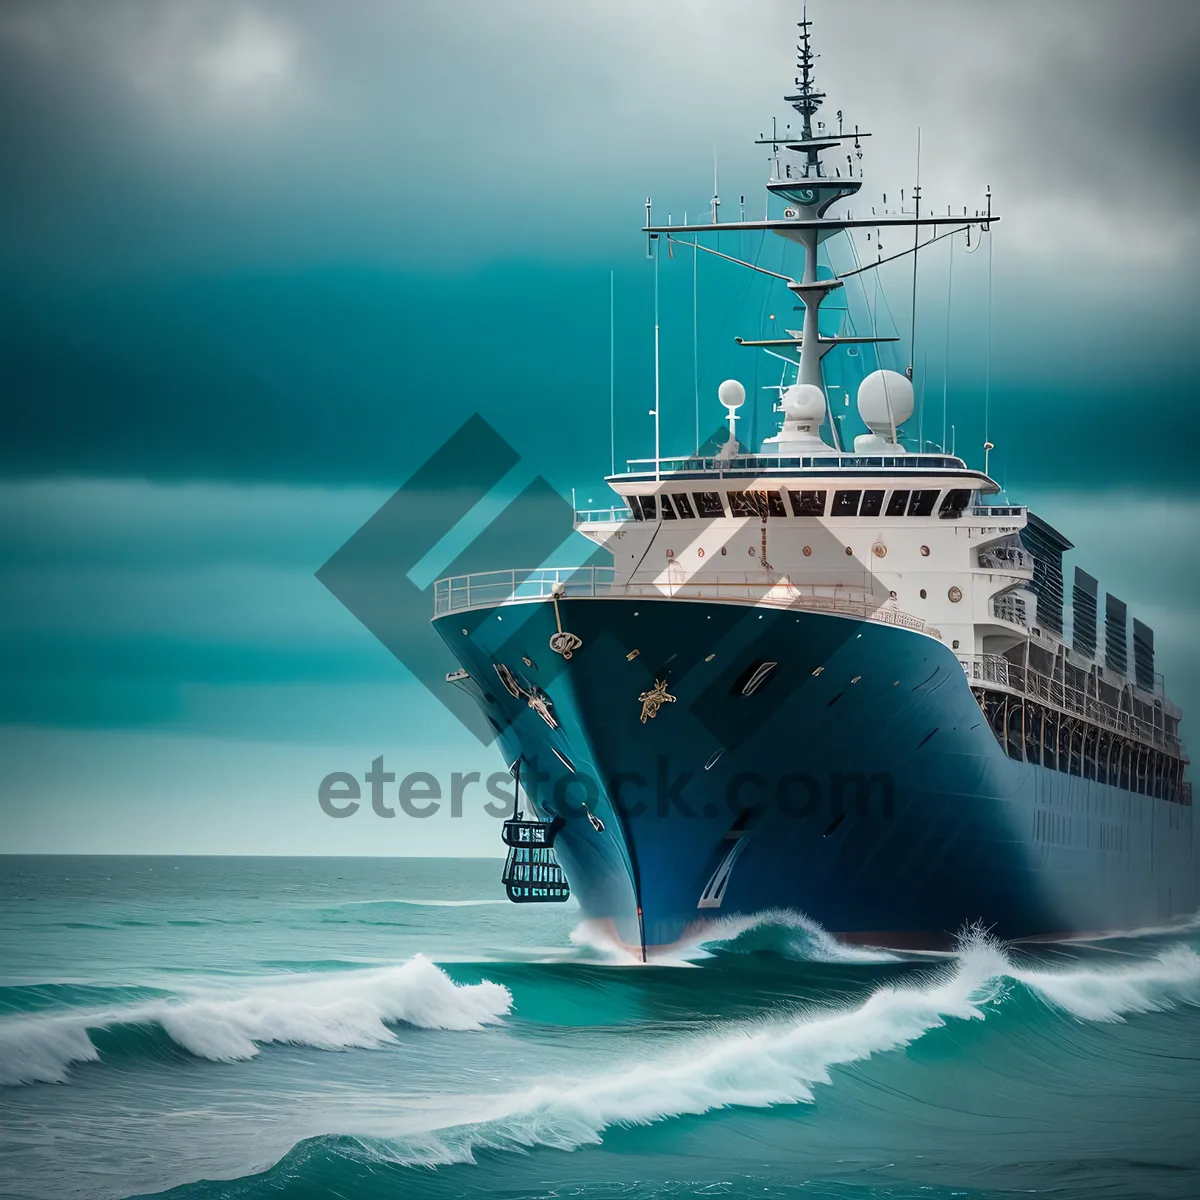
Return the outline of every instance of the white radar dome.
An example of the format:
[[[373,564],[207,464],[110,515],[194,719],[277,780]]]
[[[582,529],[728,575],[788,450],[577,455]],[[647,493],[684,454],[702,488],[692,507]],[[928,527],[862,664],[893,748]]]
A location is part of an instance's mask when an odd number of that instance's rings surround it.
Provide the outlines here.
[[[730,379],[722,382],[718,389],[718,396],[721,404],[728,409],[739,408],[745,401],[745,388],[738,380]]]
[[[821,388],[813,384],[795,384],[788,388],[781,397],[785,420],[803,425],[820,424],[824,420],[826,412],[825,396]]]
[[[914,392],[912,384],[906,375],[887,370],[878,370],[867,376],[860,384],[857,395],[857,404],[860,416],[871,432],[890,441],[894,425],[896,429],[913,414],[914,408]]]

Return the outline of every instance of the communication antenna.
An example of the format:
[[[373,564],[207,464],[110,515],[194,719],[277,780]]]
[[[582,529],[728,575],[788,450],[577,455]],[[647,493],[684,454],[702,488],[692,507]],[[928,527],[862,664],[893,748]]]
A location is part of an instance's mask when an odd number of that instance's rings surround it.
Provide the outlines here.
[[[695,436],[697,454],[699,451],[699,409],[700,405],[699,390],[698,361],[698,264],[699,252],[698,234],[693,237],[693,360],[694,386]]]
[[[714,146],[713,155],[713,195],[711,203],[712,207],[712,224],[718,223],[718,209],[720,205],[718,186],[718,176],[717,151]]]
[[[914,225],[914,236],[912,284],[912,305],[910,339],[910,362],[907,374],[912,380],[915,364],[915,333],[917,314],[917,266],[920,231],[920,225]],[[916,169],[916,184],[914,192],[915,217],[920,219],[920,200],[921,196],[920,179],[921,130],[918,125],[917,136]],[[901,193],[903,206],[903,190]]]
[[[946,440],[947,412],[948,408],[948,372],[950,349],[951,316],[952,308],[953,251],[956,239],[952,236],[949,240],[950,251],[947,292],[946,325],[943,382],[943,399],[942,446],[944,451]]]
[[[611,461],[610,474],[615,475],[615,298],[615,271],[610,269],[610,455]]]
[[[655,252],[654,257],[654,343],[655,365],[654,390],[654,407],[651,411],[654,418],[655,442],[655,482],[661,481],[660,441],[660,336],[659,313],[659,273],[660,253]]]

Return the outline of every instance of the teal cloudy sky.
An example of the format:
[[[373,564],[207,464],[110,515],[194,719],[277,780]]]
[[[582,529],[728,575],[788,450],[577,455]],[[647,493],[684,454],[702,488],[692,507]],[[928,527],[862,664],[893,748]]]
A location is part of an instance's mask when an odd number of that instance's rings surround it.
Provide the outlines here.
[[[609,277],[615,278],[617,457],[650,454],[652,276],[638,231],[648,193],[660,217],[706,210],[717,151],[723,216],[761,212],[766,161],[752,141],[783,111],[798,3],[655,0],[589,2],[125,0],[10,0],[0,8],[0,576],[2,580],[0,849],[125,852],[495,853],[494,821],[322,816],[316,786],[328,771],[362,772],[381,753],[389,770],[487,773],[499,766],[316,581],[313,573],[471,413],[480,411],[521,456],[499,494],[542,474],[561,493],[602,502],[609,459]],[[1192,541],[1200,524],[1197,316],[1197,6],[1187,3],[812,0],[828,117],[867,128],[865,205],[912,185],[918,125],[926,202],[977,207],[988,184],[996,195],[990,416],[993,474],[1076,542],[1078,560],[1158,631],[1158,666],[1184,707],[1200,703]],[[928,435],[941,438],[943,389],[960,454],[981,459],[988,257],[955,249],[950,356],[944,355],[949,247],[944,243],[921,260],[916,359]],[[756,394],[777,376],[731,342],[770,329],[791,302],[758,278],[706,259],[699,270],[699,377],[704,433],[716,424],[715,384],[734,373]],[[689,262],[662,261],[665,447],[690,450],[694,425]],[[725,234],[720,248],[788,267],[782,244]],[[900,267],[884,277],[897,325],[907,329],[909,275]],[[434,571],[456,557],[446,543],[423,566]]]

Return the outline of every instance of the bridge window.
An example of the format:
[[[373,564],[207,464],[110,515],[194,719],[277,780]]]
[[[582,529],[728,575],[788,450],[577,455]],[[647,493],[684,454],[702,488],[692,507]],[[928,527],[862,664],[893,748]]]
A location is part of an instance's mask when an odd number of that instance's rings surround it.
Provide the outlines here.
[[[626,502],[635,520],[640,522],[644,519],[639,496],[630,495],[625,497]]]
[[[769,490],[759,491],[732,491],[728,492],[731,515],[737,517],[782,517],[787,515],[781,497],[777,491]]]
[[[939,516],[946,519],[959,519],[970,503],[971,493],[970,489],[950,489],[946,494],[939,508]]]
[[[656,520],[657,512],[656,496],[651,495],[641,497],[641,503],[644,520]]]
[[[723,517],[725,513],[719,492],[698,492],[693,494],[697,512],[700,517]]]
[[[835,492],[832,506],[830,512],[830,517],[841,517],[856,516],[862,493],[857,490],[844,490]]]
[[[685,519],[693,519],[695,514],[690,501],[686,493],[682,494],[673,494],[672,497],[676,511],[679,517]]]
[[[888,502],[885,515],[891,517],[905,515],[910,496],[910,492],[906,490],[898,490],[892,492]]]
[[[913,492],[910,499],[908,509],[908,515],[923,517],[931,515],[940,492],[936,489],[932,490],[918,490]]]
[[[670,498],[665,494],[660,497],[662,513],[662,518],[672,520],[676,519],[676,514],[671,504]]]
[[[864,491],[859,511],[859,516],[879,516],[882,510],[884,492],[880,490]]]
[[[789,490],[789,497],[793,512],[797,517],[818,516],[824,515],[827,496],[827,492],[823,490],[815,491],[799,491]]]

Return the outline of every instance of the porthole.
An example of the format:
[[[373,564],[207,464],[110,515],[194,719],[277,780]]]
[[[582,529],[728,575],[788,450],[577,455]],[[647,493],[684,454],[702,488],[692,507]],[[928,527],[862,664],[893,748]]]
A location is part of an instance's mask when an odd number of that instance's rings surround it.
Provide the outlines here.
[[[847,556],[852,556],[853,552],[852,548],[849,546],[845,546],[845,552]]]
[[[920,552],[923,557],[928,557],[930,554],[930,548],[926,545],[922,545],[920,548]]]
[[[697,553],[698,557],[703,558],[705,555],[705,550],[702,548],[698,548]]]
[[[927,593],[926,589],[921,589],[919,594],[921,599],[927,599]]]
[[[962,591],[956,586],[952,586],[948,591],[948,598],[953,604],[962,600]]]
[[[893,590],[889,592],[889,598],[894,601],[897,597],[897,593]]]
[[[811,556],[812,552],[811,547],[807,545],[803,547],[803,553],[805,557]]]
[[[727,548],[723,546],[721,549],[721,554],[726,556],[727,552]]]
[[[748,547],[748,556],[754,556],[755,552],[754,547]]]
[[[882,543],[875,543],[872,547],[872,553],[878,558],[882,558],[886,556],[888,551],[886,545]]]
[[[673,549],[666,549],[666,556],[669,560],[674,557],[674,553]]]

